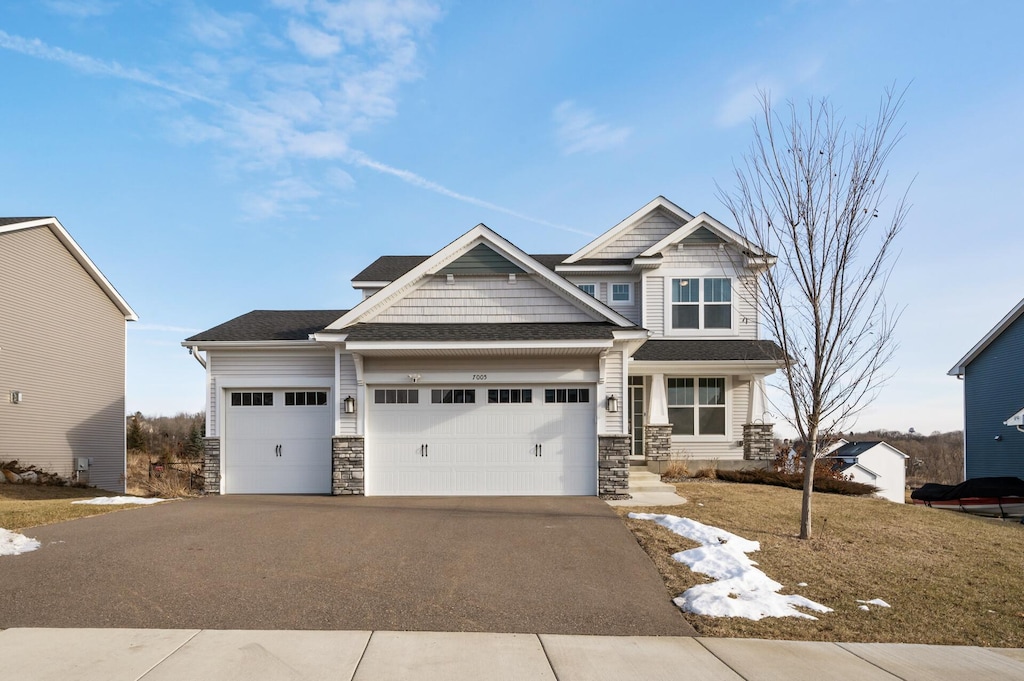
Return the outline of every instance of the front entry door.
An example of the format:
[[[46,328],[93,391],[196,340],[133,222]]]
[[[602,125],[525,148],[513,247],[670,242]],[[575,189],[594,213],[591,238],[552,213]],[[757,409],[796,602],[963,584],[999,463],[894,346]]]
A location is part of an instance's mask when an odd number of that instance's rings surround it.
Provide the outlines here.
[[[630,460],[641,462],[645,460],[644,447],[644,424],[645,420],[644,399],[644,378],[640,376],[630,376],[629,381],[629,415],[632,444]]]

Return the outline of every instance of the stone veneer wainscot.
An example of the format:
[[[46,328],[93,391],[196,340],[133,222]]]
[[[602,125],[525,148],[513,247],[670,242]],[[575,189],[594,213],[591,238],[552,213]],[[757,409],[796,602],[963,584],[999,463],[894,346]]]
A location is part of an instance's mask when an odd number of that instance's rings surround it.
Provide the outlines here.
[[[365,442],[363,437],[359,436],[332,437],[332,495],[365,495],[364,464],[364,456]]]

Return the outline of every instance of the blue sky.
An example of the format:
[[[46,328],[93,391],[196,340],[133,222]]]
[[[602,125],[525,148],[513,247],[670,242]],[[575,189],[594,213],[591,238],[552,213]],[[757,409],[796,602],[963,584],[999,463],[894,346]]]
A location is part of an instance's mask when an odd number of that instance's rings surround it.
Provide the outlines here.
[[[481,221],[529,252],[571,252],[661,193],[694,214],[704,210],[729,223],[715,186],[732,187],[732,166],[749,147],[757,87],[770,90],[775,101],[828,96],[852,122],[872,114],[886,85],[910,86],[903,114],[907,134],[888,165],[893,199],[911,183],[912,205],[887,299],[904,307],[892,380],[856,425],[925,432],[962,428],[961,384],[944,373],[1024,295],[1018,202],[1024,183],[1024,53],[1019,38],[1024,6],[1011,2],[514,2],[329,2],[322,0],[205,3],[152,0],[8,0],[0,12],[0,141],[0,215],[56,215],[140,315],[129,327],[128,410],[153,414],[202,409],[203,371],[179,344],[184,337],[253,309],[348,308],[359,299],[349,279],[380,254],[431,253]]]

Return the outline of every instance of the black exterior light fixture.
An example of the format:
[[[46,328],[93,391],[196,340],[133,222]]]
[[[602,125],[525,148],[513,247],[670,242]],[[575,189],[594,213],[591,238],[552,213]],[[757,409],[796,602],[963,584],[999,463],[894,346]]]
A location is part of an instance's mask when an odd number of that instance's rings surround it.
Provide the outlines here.
[[[345,414],[355,414],[356,400],[351,396],[347,396],[343,401],[343,409]]]
[[[609,395],[606,400],[606,408],[607,412],[612,413],[616,413],[619,409],[618,398],[614,395]]]

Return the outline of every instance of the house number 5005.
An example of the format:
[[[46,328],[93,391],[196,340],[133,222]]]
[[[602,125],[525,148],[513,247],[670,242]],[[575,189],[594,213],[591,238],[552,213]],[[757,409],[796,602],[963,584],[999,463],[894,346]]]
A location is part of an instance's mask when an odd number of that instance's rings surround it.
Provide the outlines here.
[[[472,376],[472,380],[477,381],[483,381],[487,380],[487,374],[473,374]]]

